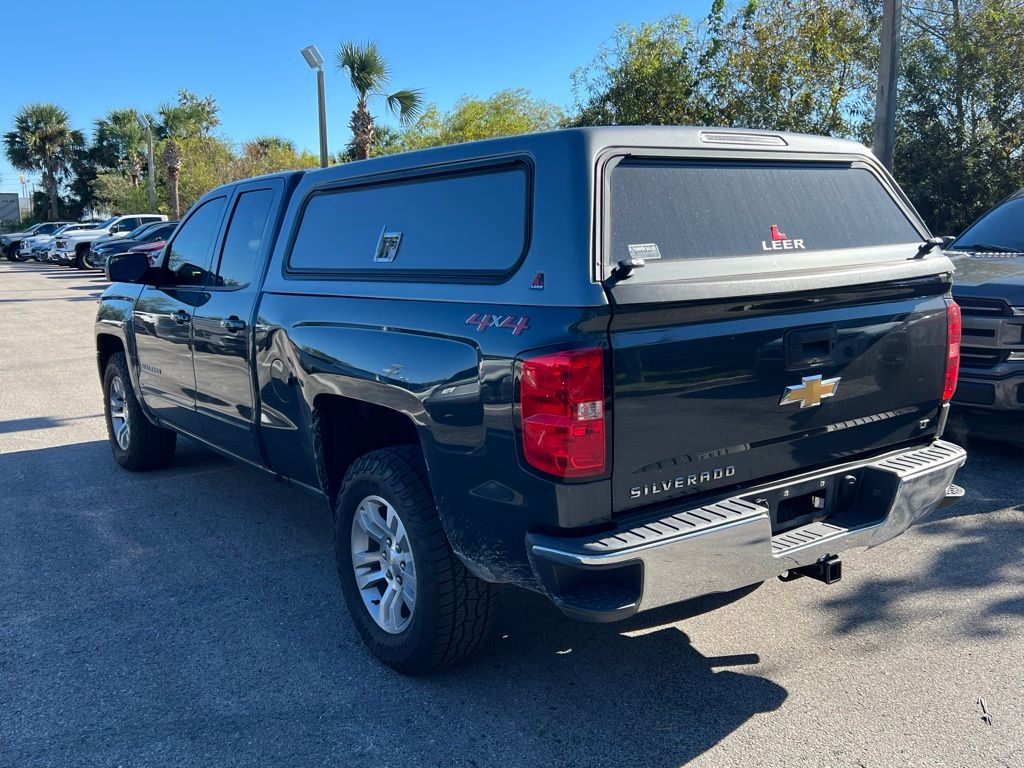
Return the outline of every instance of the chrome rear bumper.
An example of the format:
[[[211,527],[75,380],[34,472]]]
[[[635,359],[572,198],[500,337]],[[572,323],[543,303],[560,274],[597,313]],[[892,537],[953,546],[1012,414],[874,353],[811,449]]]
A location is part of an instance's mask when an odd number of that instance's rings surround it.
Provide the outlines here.
[[[528,534],[527,548],[539,584],[565,613],[584,619],[612,622],[637,612],[705,595],[741,588],[850,550],[877,546],[895,537],[944,503],[956,472],[967,459],[963,448],[938,440],[927,447],[901,451],[790,478],[699,507],[686,507],[591,537],[570,538]],[[843,512],[772,535],[772,517],[775,500],[833,484],[851,477],[857,478],[858,496]]]

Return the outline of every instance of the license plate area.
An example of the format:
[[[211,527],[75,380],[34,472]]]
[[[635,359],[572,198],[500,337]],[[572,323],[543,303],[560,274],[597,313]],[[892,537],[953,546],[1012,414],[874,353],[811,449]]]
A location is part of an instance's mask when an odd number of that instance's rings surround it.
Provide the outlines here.
[[[873,485],[869,480],[865,483],[865,469],[861,468],[850,472],[817,478],[771,489],[745,498],[769,509],[772,533],[776,534],[832,518],[839,519],[857,518],[856,522],[860,524],[871,522],[870,517],[885,516],[879,505],[871,504],[871,498],[877,498],[879,494],[865,487]]]

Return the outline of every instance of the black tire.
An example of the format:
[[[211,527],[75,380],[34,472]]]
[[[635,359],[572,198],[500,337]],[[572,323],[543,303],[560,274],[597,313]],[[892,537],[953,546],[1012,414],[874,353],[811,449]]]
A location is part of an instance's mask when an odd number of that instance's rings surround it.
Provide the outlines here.
[[[399,446],[371,452],[357,459],[346,473],[334,507],[336,557],[342,589],[349,612],[363,641],[382,662],[399,672],[412,675],[424,674],[453,664],[473,654],[491,634],[496,616],[500,587],[473,576],[452,551],[438,516],[427,480],[426,467],[418,447]],[[395,635],[385,631],[371,615],[357,586],[352,555],[352,523],[358,504],[369,496],[379,496],[393,506],[405,527],[416,570],[416,590],[415,605],[406,628]]]
[[[152,424],[145,415],[133,390],[126,359],[123,351],[111,355],[106,366],[103,379],[104,411],[108,437],[114,457],[120,466],[129,471],[142,471],[166,466],[172,459],[176,443],[176,433]],[[120,445],[116,436],[111,401],[111,392],[117,378],[120,382],[123,394],[123,406],[129,426],[126,446]]]
[[[74,266],[79,270],[83,270],[87,268],[86,263],[86,257],[88,246],[83,247],[79,246],[75,252]]]

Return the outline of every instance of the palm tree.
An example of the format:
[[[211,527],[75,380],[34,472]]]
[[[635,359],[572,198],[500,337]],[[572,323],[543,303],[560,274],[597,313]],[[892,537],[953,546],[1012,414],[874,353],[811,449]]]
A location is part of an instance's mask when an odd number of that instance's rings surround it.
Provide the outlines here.
[[[146,146],[146,135],[139,123],[139,114],[135,109],[112,109],[106,117],[98,119],[95,124],[94,139],[94,147],[102,163],[109,167],[118,169],[128,177],[133,187],[138,186],[142,171]]]
[[[289,153],[293,155],[297,153],[296,145],[292,140],[277,136],[270,135],[258,136],[242,145],[243,156],[256,159],[262,159],[275,152]]]
[[[169,138],[165,143],[163,154],[163,160],[167,167],[169,203],[174,219],[180,219],[179,184],[179,179],[181,164],[181,156],[179,147],[173,138]]]
[[[357,159],[369,159],[374,133],[374,119],[368,108],[369,99],[373,97],[384,97],[388,110],[397,115],[404,126],[410,124],[422,112],[423,100],[420,90],[401,89],[389,94],[385,92],[390,76],[389,68],[374,42],[362,44],[346,42],[336,51],[337,70],[347,73],[352,87],[357,95],[357,104],[349,122],[353,137],[351,145],[353,157]]]
[[[31,171],[38,170],[42,172],[44,186],[49,197],[51,220],[57,220],[59,216],[58,184],[60,179],[68,175],[71,163],[82,149],[85,142],[82,132],[70,127],[68,113],[55,105],[46,103],[36,103],[24,106],[15,117],[13,130],[4,135],[4,140],[6,155],[12,166],[19,170]]]
[[[208,136],[211,130],[219,124],[218,108],[212,96],[201,98],[183,88],[178,94],[177,104],[164,104],[158,107],[159,121],[149,117],[151,123],[155,123],[157,136],[164,141],[162,157],[167,169],[170,207],[175,218],[180,218],[179,183],[182,155],[178,141]]]

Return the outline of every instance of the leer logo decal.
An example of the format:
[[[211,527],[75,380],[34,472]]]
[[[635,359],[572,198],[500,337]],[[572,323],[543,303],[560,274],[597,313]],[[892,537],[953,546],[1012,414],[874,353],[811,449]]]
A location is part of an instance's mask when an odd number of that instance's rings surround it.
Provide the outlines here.
[[[786,405],[799,402],[801,409],[820,405],[822,400],[834,396],[841,378],[837,377],[825,380],[819,375],[803,377],[801,384],[787,387],[779,401],[779,405]]]
[[[521,335],[524,331],[529,329],[529,317],[525,316],[519,317],[475,313],[466,320],[466,324],[475,325],[478,332],[482,332],[491,327],[496,328],[508,329],[512,330],[512,335],[516,336]]]
[[[770,226],[771,236],[770,241],[761,241],[762,251],[805,249],[804,241],[801,239],[792,239],[780,231],[778,225],[774,224]]]

